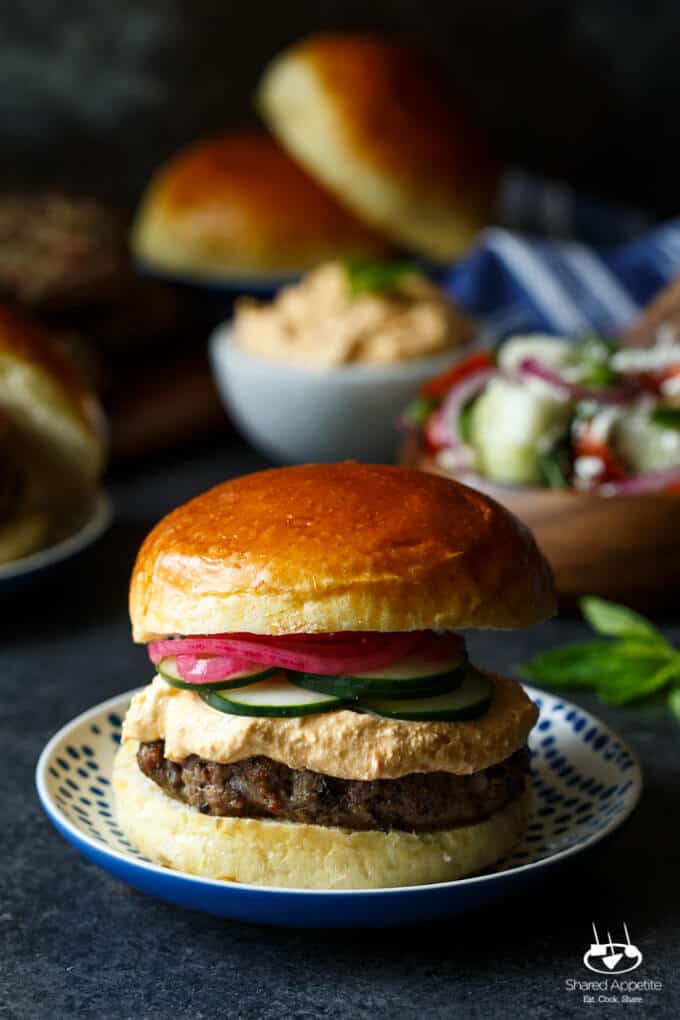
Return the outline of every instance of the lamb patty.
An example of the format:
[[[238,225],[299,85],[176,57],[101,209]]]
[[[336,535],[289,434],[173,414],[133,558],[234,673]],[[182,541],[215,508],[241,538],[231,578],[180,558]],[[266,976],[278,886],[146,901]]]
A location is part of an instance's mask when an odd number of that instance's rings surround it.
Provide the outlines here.
[[[210,816],[261,818],[364,830],[429,832],[477,822],[493,814],[518,796],[523,791],[529,766],[528,749],[520,749],[503,762],[471,775],[455,775],[443,772],[411,774],[398,779],[365,781],[345,780],[308,770],[295,770],[264,756],[251,757],[232,764],[210,762],[193,755],[175,763],[164,756],[164,740],[140,744],[137,755],[140,770],[170,795]]]

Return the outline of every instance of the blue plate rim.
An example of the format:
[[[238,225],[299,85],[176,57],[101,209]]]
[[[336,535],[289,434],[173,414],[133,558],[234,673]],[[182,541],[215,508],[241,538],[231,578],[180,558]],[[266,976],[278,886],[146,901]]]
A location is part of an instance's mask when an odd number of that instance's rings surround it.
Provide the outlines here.
[[[37,551],[29,555],[0,566],[0,583],[24,577],[34,572],[50,567],[68,559],[80,552],[99,539],[112,523],[114,515],[113,501],[105,489],[100,489],[93,495],[92,512],[86,523],[76,531],[58,542]]]
[[[638,755],[618,733],[590,712],[589,716],[611,740],[615,740],[633,761],[634,769],[630,801],[623,812],[613,817],[606,825],[575,845],[555,852],[540,860],[518,865],[502,871],[439,883],[370,889],[325,890],[266,886],[212,879],[166,868],[156,864],[131,857],[94,839],[76,827],[52,800],[47,790],[46,779],[48,764],[54,749],[72,730],[98,715],[116,710],[120,713],[134,695],[145,688],[140,687],[119,694],[86,710],[63,725],[49,740],[43,749],[36,764],[35,781],[39,800],[48,817],[59,831],[75,845],[83,844],[91,854],[108,857],[123,864],[167,878],[179,879],[218,889],[230,889],[234,891],[341,898],[346,897],[406,896],[421,893],[425,890],[460,888],[515,877],[558,864],[573,855],[585,851],[606,838],[629,818],[639,802],[643,789],[643,775]],[[528,696],[534,700],[548,693],[529,685],[522,685]],[[565,699],[559,698],[566,710],[578,707]]]

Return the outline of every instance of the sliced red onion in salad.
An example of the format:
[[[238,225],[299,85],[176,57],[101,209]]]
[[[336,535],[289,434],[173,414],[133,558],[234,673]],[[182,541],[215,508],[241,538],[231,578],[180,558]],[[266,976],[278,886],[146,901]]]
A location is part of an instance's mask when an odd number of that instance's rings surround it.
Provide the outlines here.
[[[470,376],[454,386],[447,396],[438,412],[437,434],[440,438],[442,447],[447,448],[448,460],[454,455],[458,467],[471,467],[474,462],[473,452],[466,443],[460,431],[460,418],[465,405],[484,388],[497,373],[492,369],[485,369]]]
[[[518,372],[521,376],[536,378],[551,386],[573,400],[592,400],[602,404],[622,404],[628,401],[632,395],[629,388],[619,387],[608,389],[594,389],[570,383],[557,373],[534,358],[528,358],[521,361],[518,367]]]
[[[638,353],[598,337],[584,337],[571,349],[566,339],[538,335],[507,337],[497,360],[491,355],[474,354],[421,387],[418,399],[408,408],[409,420],[421,431],[424,450],[434,453],[440,466],[472,486],[570,487],[612,495],[679,488],[675,462],[680,461],[678,406],[680,363],[675,348],[671,358],[663,345]],[[481,465],[483,477],[474,475]],[[476,400],[474,415],[468,413]],[[666,392],[668,379],[674,383]]]

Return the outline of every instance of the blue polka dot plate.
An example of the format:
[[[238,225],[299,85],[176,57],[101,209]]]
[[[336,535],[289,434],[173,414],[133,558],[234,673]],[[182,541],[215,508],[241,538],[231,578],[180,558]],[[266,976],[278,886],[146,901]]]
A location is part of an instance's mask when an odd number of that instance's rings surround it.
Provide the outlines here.
[[[200,878],[152,864],[129,843],[117,825],[112,802],[111,772],[123,718],[133,692],[128,692],[91,709],[64,726],[48,743],[38,761],[36,776],[38,795],[47,814],[60,833],[89,859],[134,888],[184,907],[248,922],[297,927],[363,927],[427,921],[464,912],[516,891],[598,842],[622,824],[635,807],[643,787],[640,769],[634,754],[615,733],[588,712],[548,693],[525,687],[541,712],[531,736],[533,809],[524,842],[490,873],[434,885],[353,891],[315,891],[258,887]]]

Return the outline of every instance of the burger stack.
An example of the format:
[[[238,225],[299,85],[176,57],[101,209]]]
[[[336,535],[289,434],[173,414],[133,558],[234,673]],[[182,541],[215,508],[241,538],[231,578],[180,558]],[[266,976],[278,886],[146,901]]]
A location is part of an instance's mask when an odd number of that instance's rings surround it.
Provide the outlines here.
[[[131,842],[152,860],[198,876],[271,886],[330,889],[378,888],[452,880],[485,869],[507,854],[523,835],[529,810],[527,738],[538,712],[518,683],[482,670],[469,661],[460,631],[468,627],[515,628],[539,622],[555,611],[551,573],[528,531],[496,502],[455,482],[408,469],[347,463],[270,470],[224,483],[173,512],[152,530],[139,552],[131,583],[130,606],[134,637],[147,645],[157,676],[131,701],[113,773],[118,820]]]

